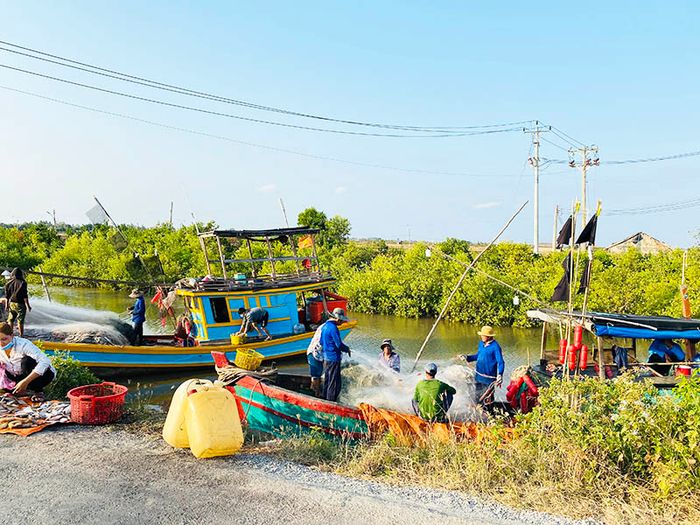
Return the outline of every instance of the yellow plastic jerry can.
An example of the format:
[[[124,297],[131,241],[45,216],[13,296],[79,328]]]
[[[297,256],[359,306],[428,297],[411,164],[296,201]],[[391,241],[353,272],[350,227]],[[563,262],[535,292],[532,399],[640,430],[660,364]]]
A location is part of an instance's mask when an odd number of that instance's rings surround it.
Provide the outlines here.
[[[243,435],[235,400],[231,392],[222,386],[216,385],[198,387],[194,393],[187,395],[188,407],[185,413],[185,420],[189,441],[190,450],[196,458],[206,458],[231,455],[239,451],[243,444]]]
[[[189,391],[204,387],[213,387],[211,380],[192,379],[182,383],[177,389],[173,396],[163,429],[162,435],[165,441],[174,448],[189,448],[189,443],[188,434],[185,422],[185,413],[189,405],[187,394]]]

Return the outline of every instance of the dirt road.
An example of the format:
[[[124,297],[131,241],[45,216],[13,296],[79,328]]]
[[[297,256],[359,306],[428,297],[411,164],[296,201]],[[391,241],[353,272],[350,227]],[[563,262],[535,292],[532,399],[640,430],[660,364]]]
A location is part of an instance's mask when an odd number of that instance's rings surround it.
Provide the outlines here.
[[[205,524],[346,524],[365,523],[410,525],[432,523],[447,524],[507,524],[524,523],[553,525],[568,522],[540,514],[521,512],[491,503],[475,501],[461,495],[437,490],[389,487],[382,484],[350,479],[256,454],[245,454],[223,459],[197,460],[187,451],[175,451],[157,438],[137,435],[118,429],[76,427],[45,431],[27,438],[0,436],[4,523],[29,524],[77,523],[84,524],[190,523]]]

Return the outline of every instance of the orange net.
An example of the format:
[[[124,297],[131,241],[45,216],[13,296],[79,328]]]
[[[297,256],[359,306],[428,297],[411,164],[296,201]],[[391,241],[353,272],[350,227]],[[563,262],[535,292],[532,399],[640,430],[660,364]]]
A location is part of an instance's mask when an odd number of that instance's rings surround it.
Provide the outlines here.
[[[397,412],[372,406],[364,403],[358,406],[368,427],[371,439],[376,439],[387,433],[392,434],[400,444],[408,445],[423,442],[432,437],[444,442],[456,440],[466,440],[478,442],[489,433],[489,428],[484,425],[470,422],[460,423],[433,423],[427,422],[417,416]]]

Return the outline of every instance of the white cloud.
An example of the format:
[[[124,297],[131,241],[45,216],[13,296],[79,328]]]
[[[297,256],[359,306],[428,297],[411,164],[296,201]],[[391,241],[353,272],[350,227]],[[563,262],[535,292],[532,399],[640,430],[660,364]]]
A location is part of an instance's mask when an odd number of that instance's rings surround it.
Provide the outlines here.
[[[257,191],[267,193],[274,192],[277,188],[275,184],[267,184],[257,188]]]
[[[486,202],[477,204],[473,206],[476,209],[485,209],[497,207],[501,205],[501,202],[496,201],[492,201],[490,202]]]
[[[341,194],[347,192],[347,187],[343,186],[338,186],[337,188],[336,186],[335,193],[337,194]]]

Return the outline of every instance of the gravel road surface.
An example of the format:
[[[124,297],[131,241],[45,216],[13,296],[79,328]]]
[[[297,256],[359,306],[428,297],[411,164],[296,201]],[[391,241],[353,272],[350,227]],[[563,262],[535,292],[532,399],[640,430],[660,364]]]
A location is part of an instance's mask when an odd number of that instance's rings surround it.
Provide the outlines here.
[[[157,438],[139,435],[115,428],[94,428],[74,426],[45,431],[27,438],[0,435],[2,479],[3,522],[9,524],[168,524],[172,523],[221,524],[351,524],[424,525],[428,523],[449,524],[520,524],[553,525],[573,522],[543,514],[517,511],[497,504],[475,500],[460,494],[432,489],[390,487],[384,484],[347,478],[258,454],[241,454],[228,458],[197,460],[188,451],[174,450]]]

